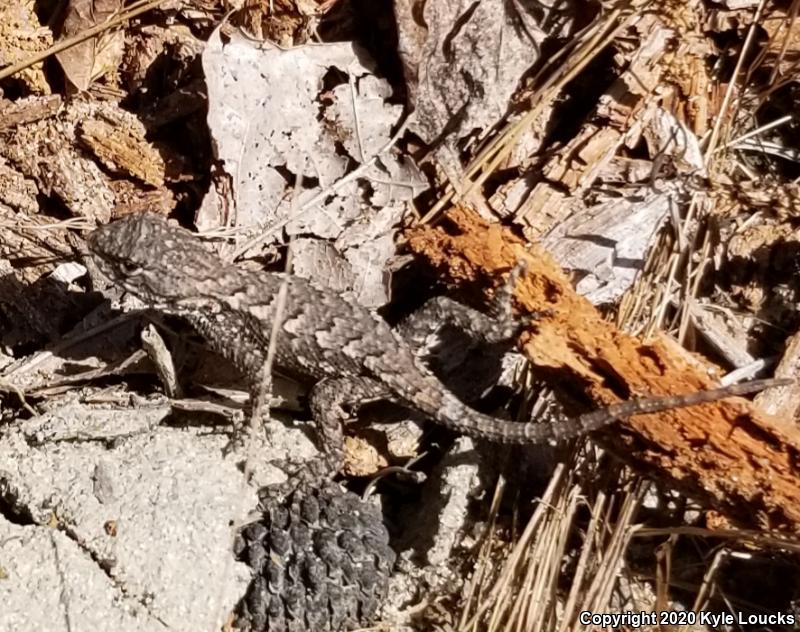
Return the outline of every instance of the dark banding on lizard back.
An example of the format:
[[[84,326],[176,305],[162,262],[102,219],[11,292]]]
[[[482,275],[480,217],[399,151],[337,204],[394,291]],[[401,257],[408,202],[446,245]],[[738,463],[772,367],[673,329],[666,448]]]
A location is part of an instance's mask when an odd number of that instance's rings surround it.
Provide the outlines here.
[[[259,365],[265,358],[276,310],[275,298],[284,281],[290,287],[276,344],[276,368],[311,381],[352,378],[361,394],[369,392],[387,394],[398,403],[409,406],[454,431],[502,443],[529,444],[572,438],[632,415],[694,405],[761,390],[787,381],[763,380],[701,392],[633,400],[572,418],[546,424],[525,424],[496,418],[474,411],[449,391],[418,359],[404,340],[367,308],[301,278],[270,272],[252,273],[223,262],[188,231],[169,224],[161,217],[145,214],[126,217],[93,232],[88,243],[103,274],[152,306],[189,319],[205,336],[213,348],[230,358],[251,380],[260,373]],[[324,435],[335,437],[341,434],[329,426],[340,423],[339,415],[319,420]],[[338,455],[342,447],[321,447]],[[317,406],[317,410],[328,413],[325,406]]]

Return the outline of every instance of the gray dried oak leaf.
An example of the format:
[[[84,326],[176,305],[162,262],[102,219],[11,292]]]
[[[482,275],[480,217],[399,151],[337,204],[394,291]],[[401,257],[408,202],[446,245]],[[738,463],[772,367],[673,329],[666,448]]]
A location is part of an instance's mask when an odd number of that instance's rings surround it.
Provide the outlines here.
[[[265,513],[261,521],[247,525],[236,535],[235,554],[253,569],[253,578],[246,594],[236,609],[236,627],[241,630],[278,632],[315,630],[321,632],[351,629],[369,624],[386,597],[389,578],[397,556],[389,545],[389,535],[378,508],[330,482],[319,488],[303,485],[280,502],[267,496]]]

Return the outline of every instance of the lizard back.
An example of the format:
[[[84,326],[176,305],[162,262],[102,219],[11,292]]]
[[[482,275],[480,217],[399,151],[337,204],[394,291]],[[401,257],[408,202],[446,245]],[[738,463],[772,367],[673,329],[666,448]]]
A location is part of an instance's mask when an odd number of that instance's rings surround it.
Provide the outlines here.
[[[286,286],[286,300],[276,341],[276,369],[302,379],[319,380],[325,378],[367,378],[374,383],[376,393],[413,408],[458,432],[506,443],[532,443],[569,438],[593,430],[630,414],[651,412],[712,401],[735,394],[758,391],[775,382],[768,380],[696,393],[628,401],[555,424],[539,424],[511,422],[484,415],[466,406],[418,361],[409,345],[376,314],[356,303],[298,277],[278,273],[246,271],[222,261],[187,230],[168,224],[163,218],[148,214],[132,215],[95,230],[87,240],[102,273],[152,307],[184,317],[204,335],[211,347],[235,363],[252,380],[257,379],[265,362],[282,285]]]

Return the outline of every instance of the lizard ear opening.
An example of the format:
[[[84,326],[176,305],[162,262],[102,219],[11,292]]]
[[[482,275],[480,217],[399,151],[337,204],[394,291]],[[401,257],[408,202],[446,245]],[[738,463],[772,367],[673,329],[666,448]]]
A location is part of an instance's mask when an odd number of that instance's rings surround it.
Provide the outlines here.
[[[134,277],[140,275],[144,270],[143,266],[139,266],[122,262],[119,263],[121,272],[128,277]]]

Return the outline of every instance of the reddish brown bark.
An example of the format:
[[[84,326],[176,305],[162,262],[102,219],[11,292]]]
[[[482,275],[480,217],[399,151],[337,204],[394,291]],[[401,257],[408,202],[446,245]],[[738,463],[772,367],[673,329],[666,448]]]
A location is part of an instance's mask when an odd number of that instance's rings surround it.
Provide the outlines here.
[[[454,207],[437,226],[419,226],[408,235],[408,248],[435,268],[440,276],[463,287],[487,287],[486,278],[500,279],[521,257],[528,263],[528,271],[515,288],[515,301],[522,312],[550,310],[522,337],[522,348],[534,365],[558,387],[567,383],[581,385],[598,406],[620,400],[619,393],[637,396],[691,392],[719,385],[712,376],[719,371],[706,361],[683,350],[664,339],[645,344],[608,323],[590,303],[576,294],[564,273],[546,252],[535,245],[525,244],[499,225],[490,225],[468,210]],[[731,398],[720,402],[657,414],[636,416],[599,433],[597,438],[634,465],[715,508],[743,526],[800,532],[800,432],[795,426],[762,413],[744,398]]]

